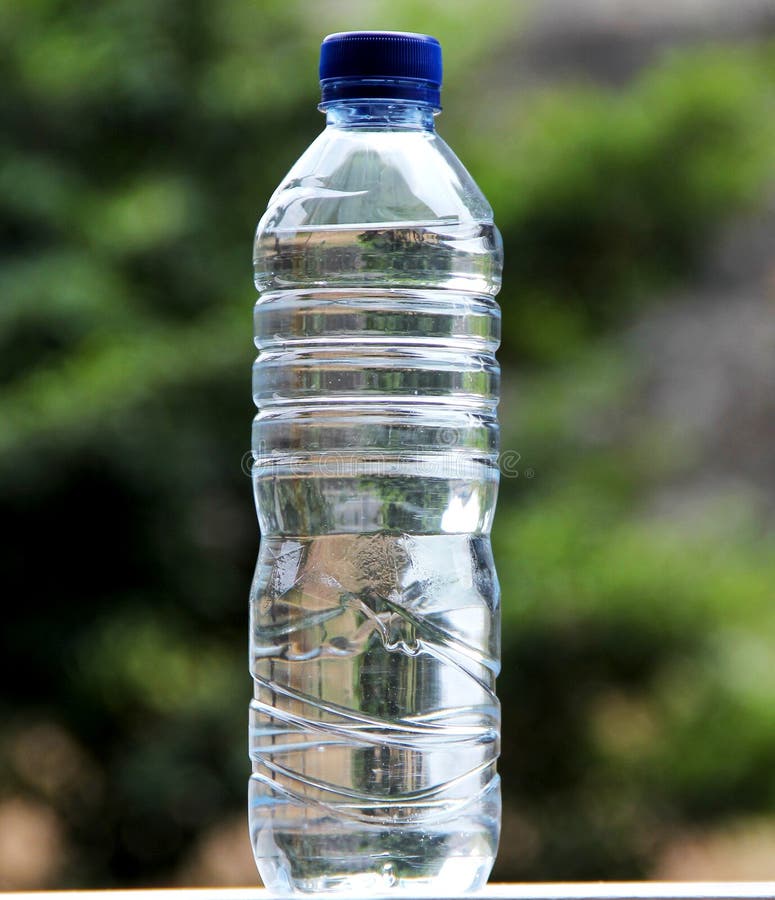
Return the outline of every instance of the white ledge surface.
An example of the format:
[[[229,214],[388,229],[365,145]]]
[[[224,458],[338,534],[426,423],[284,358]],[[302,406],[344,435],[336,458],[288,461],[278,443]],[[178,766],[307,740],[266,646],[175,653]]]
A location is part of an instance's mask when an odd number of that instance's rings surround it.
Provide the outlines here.
[[[775,900],[775,881],[762,882],[619,882],[491,884],[478,893],[463,895],[471,900],[652,900],[686,900],[691,897],[700,900]],[[203,889],[167,889],[1,893],[3,900],[75,900],[79,897],[89,900],[274,900],[274,895],[262,888],[207,888]],[[332,900],[350,896],[353,900],[361,900],[359,895],[327,894],[320,897]],[[434,896],[424,895],[422,900],[434,900]]]

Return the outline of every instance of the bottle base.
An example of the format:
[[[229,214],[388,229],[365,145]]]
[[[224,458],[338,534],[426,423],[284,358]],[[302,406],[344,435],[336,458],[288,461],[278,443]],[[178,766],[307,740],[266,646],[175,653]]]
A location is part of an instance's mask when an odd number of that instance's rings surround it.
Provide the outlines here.
[[[495,849],[492,845],[492,835],[483,832],[440,835],[415,831],[406,832],[401,828],[380,834],[349,832],[340,823],[340,827],[321,832],[270,833],[269,829],[260,829],[252,837],[257,866],[264,884],[271,892],[281,896],[325,894],[365,897],[428,897],[456,896],[478,890],[486,884],[494,861]]]
[[[448,860],[441,872],[428,877],[396,877],[392,862],[381,863],[379,869],[371,872],[319,875],[315,877],[295,878],[290,872],[268,871],[260,862],[258,866],[265,887],[278,896],[292,897],[316,894],[347,895],[357,897],[451,897],[477,891],[485,886],[494,861],[492,857],[474,859],[469,858],[462,861]]]
[[[276,885],[266,885],[271,889],[287,896],[296,896],[314,894],[345,894],[358,897],[449,897],[476,891],[485,885],[493,864],[492,857],[475,861],[465,859],[465,868],[456,865],[448,867],[448,871],[426,878],[396,878],[391,862],[383,864],[380,872],[366,873],[337,876],[321,876],[317,878],[289,882],[287,887],[282,888]],[[469,866],[473,863],[476,867],[473,879]]]

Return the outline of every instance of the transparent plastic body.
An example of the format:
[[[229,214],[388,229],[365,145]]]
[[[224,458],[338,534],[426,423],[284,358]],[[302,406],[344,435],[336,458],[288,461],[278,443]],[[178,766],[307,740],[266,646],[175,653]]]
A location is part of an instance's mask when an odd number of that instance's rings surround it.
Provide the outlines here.
[[[499,591],[488,539],[498,486],[497,439],[499,308],[494,298],[501,284],[502,250],[490,207],[463,166],[436,132],[431,108],[403,103],[342,101],[328,108],[326,129],[297,162],[271,199],[255,239],[255,338],[259,353],[254,370],[253,482],[262,538],[251,596],[250,653],[254,690],[250,716],[250,832],[263,883],[278,893],[358,891],[360,895],[458,893],[484,885],[497,851],[501,793],[496,769],[500,716],[494,685],[499,666]]]

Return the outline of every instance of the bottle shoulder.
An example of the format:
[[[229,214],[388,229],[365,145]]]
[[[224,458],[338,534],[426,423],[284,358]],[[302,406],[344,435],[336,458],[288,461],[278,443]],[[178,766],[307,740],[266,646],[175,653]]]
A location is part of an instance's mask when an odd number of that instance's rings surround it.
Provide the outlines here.
[[[257,238],[273,233],[336,226],[380,225],[493,224],[492,209],[473,179],[448,144],[434,131],[396,129],[392,130],[344,129],[327,127],[299,158],[272,196],[257,229]]]
[[[260,293],[280,289],[441,288],[495,296],[501,286],[502,241],[493,221],[492,210],[473,179],[451,149],[435,132],[416,129],[379,130],[362,128],[342,129],[328,127],[309,147],[275,191],[257,229],[253,253],[255,284]]]

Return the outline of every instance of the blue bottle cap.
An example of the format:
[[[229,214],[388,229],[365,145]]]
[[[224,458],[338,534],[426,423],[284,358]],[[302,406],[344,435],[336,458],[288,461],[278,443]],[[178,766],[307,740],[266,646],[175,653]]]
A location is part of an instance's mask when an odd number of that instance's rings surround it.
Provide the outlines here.
[[[442,64],[441,47],[437,39],[428,35],[400,32],[361,31],[336,33],[327,36],[322,43],[319,68],[323,108],[333,101],[345,99],[385,99],[423,103],[440,110],[440,91],[442,80]]]

